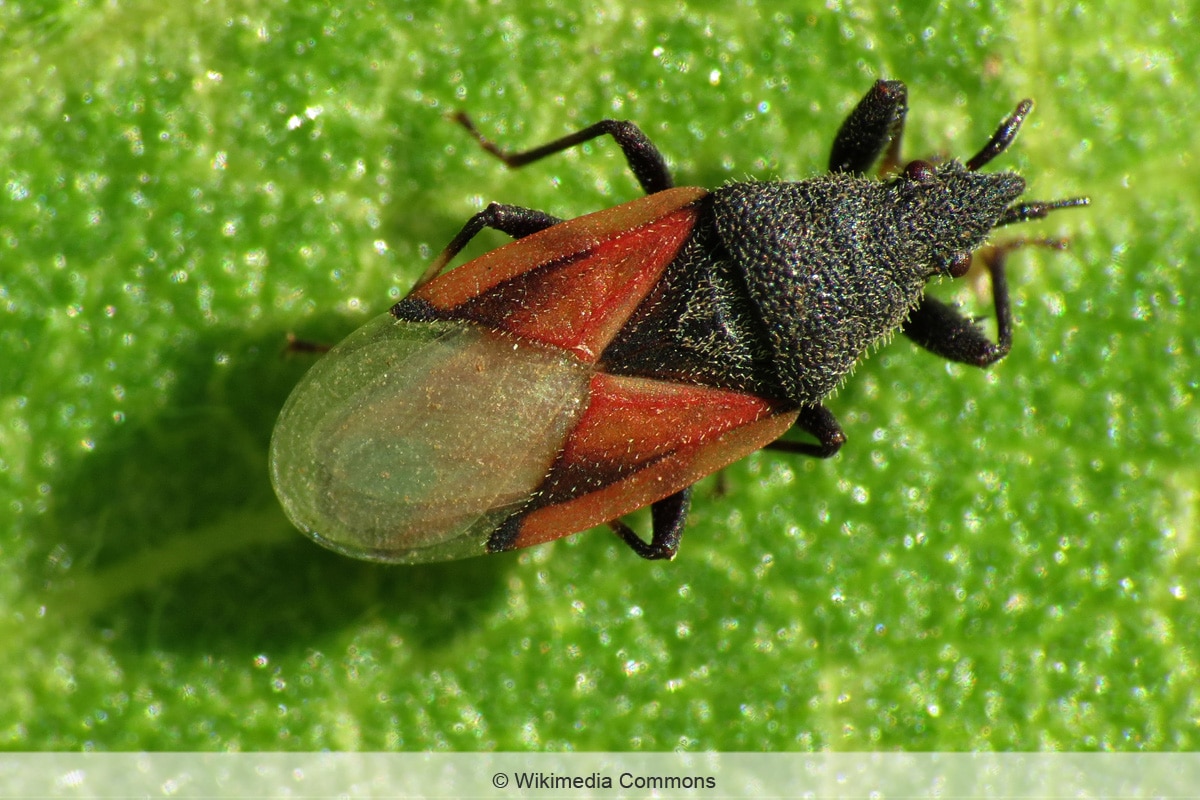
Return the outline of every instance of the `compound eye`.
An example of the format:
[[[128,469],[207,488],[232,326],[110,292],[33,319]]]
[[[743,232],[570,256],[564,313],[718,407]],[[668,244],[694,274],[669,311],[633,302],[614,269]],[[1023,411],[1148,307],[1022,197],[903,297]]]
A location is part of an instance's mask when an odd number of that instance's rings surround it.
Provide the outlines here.
[[[922,160],[915,160],[908,163],[904,169],[904,177],[908,180],[920,183],[928,183],[934,179],[936,172],[935,168],[930,162]]]
[[[972,254],[965,252],[954,256],[946,263],[946,272],[953,278],[958,278],[966,275],[970,268],[972,263]]]

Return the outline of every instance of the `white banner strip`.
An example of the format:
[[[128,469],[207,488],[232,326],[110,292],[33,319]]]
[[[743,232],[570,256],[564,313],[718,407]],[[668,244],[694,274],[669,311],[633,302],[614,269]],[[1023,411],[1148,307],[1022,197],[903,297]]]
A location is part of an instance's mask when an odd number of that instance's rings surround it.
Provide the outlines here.
[[[1200,798],[1200,754],[724,754],[720,753],[442,754],[180,754],[88,754],[0,753],[0,798],[244,798],[450,798],[454,800],[530,798],[798,798],[827,799],[962,798],[1003,800],[1073,798]]]

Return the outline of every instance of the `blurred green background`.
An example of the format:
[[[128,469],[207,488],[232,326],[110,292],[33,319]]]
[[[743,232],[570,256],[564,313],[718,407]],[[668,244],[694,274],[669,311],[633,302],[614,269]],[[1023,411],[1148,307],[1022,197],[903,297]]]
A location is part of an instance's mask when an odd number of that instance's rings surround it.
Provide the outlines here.
[[[8,750],[500,749],[527,750],[1197,749],[1200,739],[1197,362],[1200,332],[1184,282],[1200,262],[1195,18],[1188,2],[1150,2],[1131,19],[1068,3],[947,4],[727,2],[648,3],[170,3],[64,1],[0,4],[0,149],[5,177],[0,212],[0,744]],[[607,116],[636,120],[666,153],[681,184],[818,174],[841,118],[880,75],[909,83],[908,153],[971,155],[1022,96],[1038,102],[1016,145],[991,168],[1021,170],[1037,200],[1089,194],[1094,204],[1003,235],[1070,236],[1070,251],[1022,250],[1010,269],[1019,329],[1012,356],[988,372],[949,366],[900,338],[873,356],[830,403],[851,440],[829,463],[759,453],[702,484],[678,560],[644,564],[602,529],[518,554],[407,569],[354,562],[316,547],[286,522],[268,484],[265,453],[275,415],[310,358],[284,354],[287,333],[332,343],[399,298],[468,216],[493,199],[572,216],[636,197],[637,188],[612,142],[603,141],[518,172],[505,171],[443,116],[464,108],[498,141],[529,147]],[[986,314],[989,306],[969,291],[956,296]]]

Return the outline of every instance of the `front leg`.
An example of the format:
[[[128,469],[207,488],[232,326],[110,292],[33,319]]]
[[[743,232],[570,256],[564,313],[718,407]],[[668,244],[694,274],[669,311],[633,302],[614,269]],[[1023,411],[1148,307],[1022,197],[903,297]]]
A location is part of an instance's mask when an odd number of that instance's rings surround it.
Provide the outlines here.
[[[829,162],[830,171],[863,175],[883,156],[880,166],[881,175],[893,170],[899,165],[902,134],[907,110],[907,91],[903,82],[878,80],[846,118],[836,135]]]
[[[987,248],[979,254],[990,275],[997,326],[997,340],[993,342],[973,321],[948,304],[926,296],[904,324],[903,333],[920,346],[949,360],[981,367],[986,367],[1005,357],[1012,350],[1012,316],[1006,276],[1006,261],[1009,253],[1024,246],[1033,245],[1062,249],[1067,245],[1063,240],[1040,239],[1028,240],[1020,239]]]

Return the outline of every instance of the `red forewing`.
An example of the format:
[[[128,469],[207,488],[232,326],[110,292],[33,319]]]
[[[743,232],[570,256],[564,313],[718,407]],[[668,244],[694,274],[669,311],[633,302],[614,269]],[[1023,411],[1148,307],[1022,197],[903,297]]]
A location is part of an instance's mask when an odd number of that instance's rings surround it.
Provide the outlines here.
[[[664,191],[609,209],[560,223],[490,252],[436,278],[415,291],[412,297],[428,302],[441,316],[472,321],[571,352],[580,361],[594,363],[657,281],[690,234],[697,218],[696,202],[707,193],[703,189],[688,187]]]
[[[535,508],[523,516],[508,547],[517,548],[536,544],[618,518],[677,492],[781,436],[795,421],[797,412],[780,408],[770,401],[752,395],[706,387],[600,373],[592,376],[589,407],[571,435],[538,495]]]

